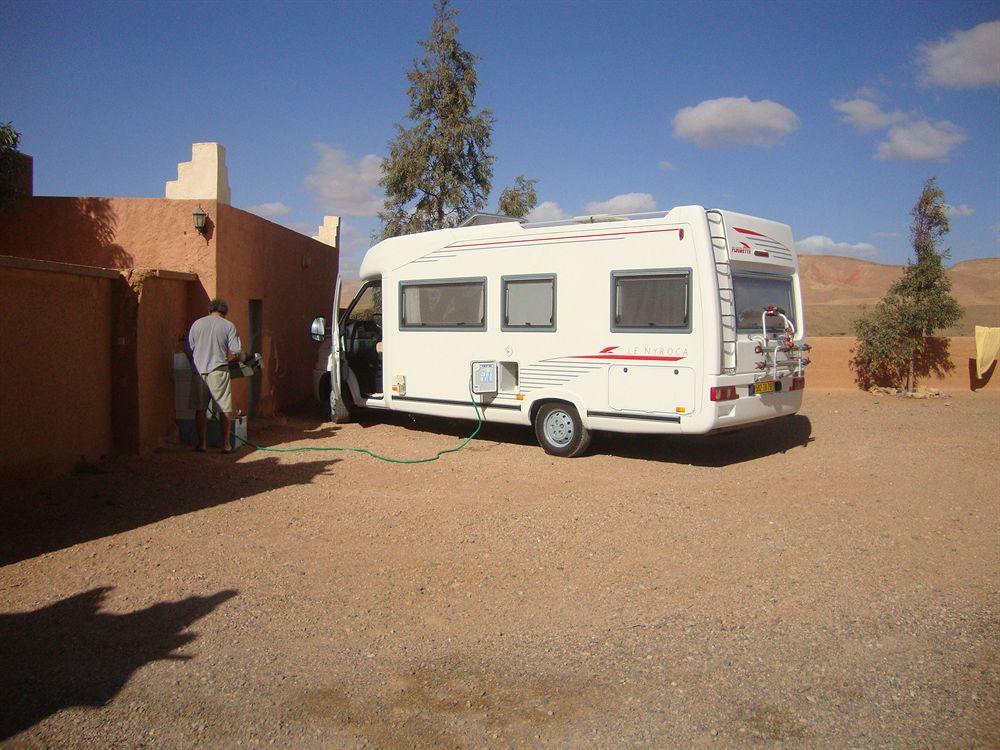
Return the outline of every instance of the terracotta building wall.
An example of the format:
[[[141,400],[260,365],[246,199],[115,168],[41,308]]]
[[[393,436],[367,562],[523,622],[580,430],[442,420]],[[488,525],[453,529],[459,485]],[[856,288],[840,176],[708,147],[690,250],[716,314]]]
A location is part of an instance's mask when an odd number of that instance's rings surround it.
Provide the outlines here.
[[[130,275],[129,283],[137,297],[136,349],[137,409],[138,425],[137,436],[139,453],[144,454],[156,449],[174,429],[175,421],[174,405],[173,362],[174,354],[183,352],[183,341],[189,327],[188,318],[189,296],[198,279],[167,271],[135,271]]]
[[[92,462],[113,450],[112,411],[112,322],[115,291],[120,281],[119,274],[87,268],[50,270],[37,263],[14,263],[0,258],[0,446],[0,484],[22,477],[41,476],[70,469],[82,457]]]
[[[337,249],[228,205],[219,204],[215,207],[218,214],[217,291],[230,305],[229,319],[236,325],[245,349],[253,348],[249,314],[250,300],[260,300],[262,327],[260,344],[257,348],[264,356],[265,366],[260,383],[259,414],[267,415],[308,398],[312,390],[312,371],[315,365],[319,345],[309,337],[309,324],[318,315],[329,316],[338,266]],[[246,380],[234,381],[234,407],[249,412],[249,384]]]

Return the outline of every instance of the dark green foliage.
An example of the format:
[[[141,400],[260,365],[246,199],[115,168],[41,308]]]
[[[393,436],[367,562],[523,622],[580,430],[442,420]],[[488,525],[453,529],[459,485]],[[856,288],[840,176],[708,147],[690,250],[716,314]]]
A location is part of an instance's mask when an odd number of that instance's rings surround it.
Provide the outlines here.
[[[512,186],[505,188],[500,197],[498,207],[498,213],[520,219],[524,218],[537,204],[537,193],[535,187],[538,179],[528,179],[523,175],[519,175]]]
[[[389,145],[389,153],[383,161],[380,185],[386,192],[385,208],[378,214],[382,224],[381,238],[455,226],[484,206],[491,187],[493,157],[490,152],[493,117],[489,109],[475,110],[477,79],[475,67],[478,58],[462,46],[457,38],[456,11],[444,0],[437,0],[435,15],[428,39],[420,43],[425,51],[408,72],[410,106],[407,117],[414,124],[408,128],[396,125],[397,136]]]
[[[907,264],[903,277],[894,283],[877,306],[856,321],[855,331],[858,341],[851,364],[861,387],[880,385],[914,390],[918,378],[953,370],[954,366],[949,357],[947,340],[933,336],[937,330],[953,325],[961,318],[962,310],[950,293],[951,283],[942,265],[949,254],[947,250],[939,251],[936,244],[950,230],[943,194],[932,176],[925,184],[919,200],[912,210],[911,236],[916,258]]]
[[[21,191],[18,184],[23,172],[25,165],[18,150],[20,139],[20,133],[14,129],[11,123],[0,124],[0,209],[13,207],[21,196]]]

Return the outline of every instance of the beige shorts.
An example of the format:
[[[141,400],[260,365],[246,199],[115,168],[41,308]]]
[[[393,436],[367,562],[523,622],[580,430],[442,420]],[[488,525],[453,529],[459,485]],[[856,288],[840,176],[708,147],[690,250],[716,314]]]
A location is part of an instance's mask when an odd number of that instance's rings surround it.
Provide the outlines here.
[[[192,378],[189,396],[189,407],[194,410],[208,410],[217,415],[220,410],[225,413],[232,413],[231,379],[228,366],[224,366],[207,373],[197,375]]]

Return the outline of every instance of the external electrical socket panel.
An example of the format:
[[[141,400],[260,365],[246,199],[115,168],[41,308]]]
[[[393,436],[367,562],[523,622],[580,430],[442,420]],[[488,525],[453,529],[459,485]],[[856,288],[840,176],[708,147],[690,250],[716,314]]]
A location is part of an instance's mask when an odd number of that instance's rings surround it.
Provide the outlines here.
[[[405,396],[406,390],[406,379],[404,375],[396,375],[392,385],[392,392],[396,395]]]
[[[472,390],[474,394],[496,394],[498,391],[498,363],[495,361],[487,362],[474,362],[471,364],[472,370]]]

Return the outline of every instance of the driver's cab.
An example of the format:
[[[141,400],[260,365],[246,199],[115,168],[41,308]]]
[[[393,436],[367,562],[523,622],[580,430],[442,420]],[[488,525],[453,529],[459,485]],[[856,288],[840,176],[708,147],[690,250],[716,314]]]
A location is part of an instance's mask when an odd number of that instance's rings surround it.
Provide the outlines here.
[[[335,296],[334,310],[337,317],[328,330],[326,317],[318,317],[312,322],[311,333],[312,339],[325,343],[320,352],[320,362],[314,375],[315,394],[323,403],[328,401],[334,421],[347,421],[354,406],[383,407],[382,300],[381,280],[369,281],[363,285],[343,313],[338,311],[342,283],[338,280]]]
[[[342,379],[347,381],[350,386],[354,386],[356,382],[360,397],[364,399],[376,397],[381,398],[383,391],[382,380],[382,293],[380,281],[371,281],[364,285],[344,312],[340,322],[340,332],[343,349],[343,358],[350,372],[342,372]],[[349,374],[354,375],[354,383]]]

